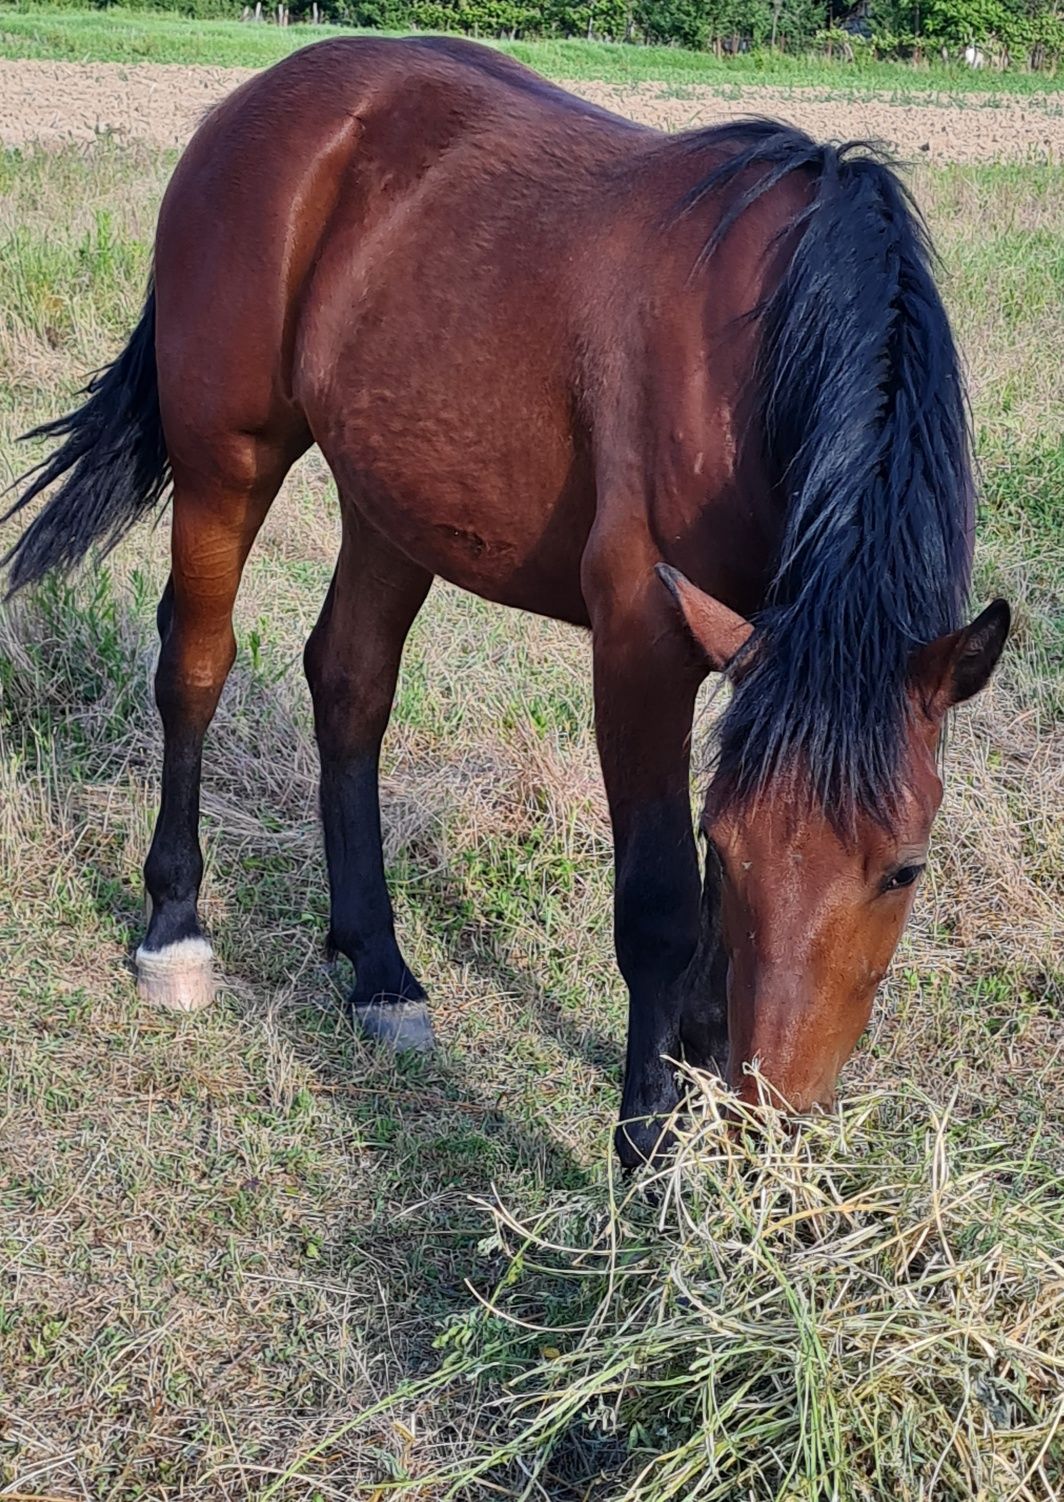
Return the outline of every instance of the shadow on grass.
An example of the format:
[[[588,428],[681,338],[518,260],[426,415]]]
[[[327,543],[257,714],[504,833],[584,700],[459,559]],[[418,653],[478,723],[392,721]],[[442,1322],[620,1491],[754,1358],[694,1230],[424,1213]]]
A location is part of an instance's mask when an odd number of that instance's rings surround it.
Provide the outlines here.
[[[475,895],[457,867],[435,871],[431,889],[420,888],[417,903],[423,917],[431,921],[438,932],[442,955],[449,963],[483,980],[493,990],[515,1002],[515,1027],[522,1016],[532,1019],[537,1030],[571,1057],[582,1060],[587,1067],[620,1088],[624,1059],[623,1045],[600,1030],[577,1021],[531,967],[524,966],[507,954],[504,931],[481,924],[456,925],[448,916],[471,906]],[[431,977],[421,977],[431,997]]]

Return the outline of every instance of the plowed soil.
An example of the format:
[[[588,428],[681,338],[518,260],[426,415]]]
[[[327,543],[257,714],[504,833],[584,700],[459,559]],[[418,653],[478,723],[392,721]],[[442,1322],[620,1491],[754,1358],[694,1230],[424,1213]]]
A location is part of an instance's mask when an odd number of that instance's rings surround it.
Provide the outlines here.
[[[809,89],[731,88],[721,93],[705,87],[670,89],[656,83],[626,87],[593,83],[571,85],[583,97],[653,126],[672,130],[697,127],[745,113],[771,114],[794,122],[823,138],[870,138],[885,142],[907,158],[942,162],[1003,161],[1064,161],[1064,111],[1052,96],[974,96],[964,105],[927,94],[910,103],[874,95],[831,97]],[[0,143],[9,146],[89,141],[101,133],[170,147],[185,143],[205,110],[250,75],[250,70],[168,65],[79,64],[31,61],[0,61]]]

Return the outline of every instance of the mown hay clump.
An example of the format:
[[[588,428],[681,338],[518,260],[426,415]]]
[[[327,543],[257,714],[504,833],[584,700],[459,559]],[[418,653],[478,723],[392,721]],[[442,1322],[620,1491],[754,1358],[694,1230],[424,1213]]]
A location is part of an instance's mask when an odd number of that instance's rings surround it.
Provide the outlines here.
[[[1033,1149],[1023,1161],[1003,1153],[988,1126],[957,1120],[911,1088],[867,1095],[836,1116],[809,1120],[793,1131],[777,1110],[745,1111],[736,1131],[734,1099],[714,1079],[691,1075],[692,1110],[675,1124],[680,1146],[667,1166],[603,1196],[564,1197],[530,1224],[495,1204],[496,1232],[483,1250],[505,1260],[496,1289],[440,1339],[447,1354],[438,1383],[469,1383],[471,1424],[463,1459],[407,1473],[416,1494],[469,1498],[496,1494],[501,1482],[512,1496],[628,1502],[924,1498],[952,1502],[1058,1498],[1064,1485],[1064,1183]]]

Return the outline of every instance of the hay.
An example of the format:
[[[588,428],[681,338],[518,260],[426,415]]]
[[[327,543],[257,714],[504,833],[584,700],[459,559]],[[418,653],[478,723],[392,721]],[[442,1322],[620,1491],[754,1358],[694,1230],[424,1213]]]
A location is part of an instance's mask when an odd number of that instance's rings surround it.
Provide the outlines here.
[[[991,1134],[937,1107],[914,1088],[866,1095],[835,1116],[805,1121],[793,1132],[777,1110],[740,1108],[717,1080],[691,1075],[694,1107],[688,1120],[673,1122],[681,1143],[668,1165],[635,1181],[618,1197],[564,1197],[531,1224],[495,1203],[495,1235],[482,1249],[506,1258],[496,1289],[440,1338],[446,1360],[432,1386],[468,1384],[474,1417],[460,1463],[410,1466],[382,1495],[542,1498],[613,1502],[932,1498],[939,1502],[1051,1502],[1064,1487],[1064,1185],[1030,1153],[1025,1161],[1004,1154]]]

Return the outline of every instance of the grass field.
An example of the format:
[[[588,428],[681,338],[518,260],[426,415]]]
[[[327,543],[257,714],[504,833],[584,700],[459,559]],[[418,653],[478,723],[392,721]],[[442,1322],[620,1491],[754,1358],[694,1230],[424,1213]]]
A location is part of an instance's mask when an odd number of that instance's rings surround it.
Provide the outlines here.
[[[929,879],[868,1035],[844,1078],[847,1112],[794,1142],[767,1133],[758,1169],[718,1132],[713,1097],[674,1175],[652,1196],[613,1181],[608,1136],[617,1105],[624,1015],[610,948],[610,842],[591,738],[588,644],[575,631],[498,610],[438,586],[413,634],[385,759],[386,853],[404,944],[431,990],[442,1051],[434,1062],[396,1064],[363,1048],[336,1008],[346,980],[323,963],[326,894],[315,808],[315,761],[299,655],[330,576],[338,529],[328,474],[312,455],[291,479],[251,559],[239,605],[240,655],[209,742],[205,771],[206,907],[226,985],[215,1009],[186,1021],[137,1009],[127,956],[141,929],[141,864],[156,806],[159,742],[149,685],[166,529],[138,531],[104,569],[0,612],[0,1487],[9,1494],[116,1502],[258,1498],[663,1499],[1057,1499],[1064,1491],[1064,521],[1063,517],[1064,168],[968,168],[916,175],[944,257],[945,287],[970,364],[984,485],[976,596],[1008,595],[1018,624],[996,684],[958,718]],[[139,310],[156,206],[173,158],[103,141],[86,149],[0,156],[0,480],[31,460],[14,436],[67,405],[76,386],[120,345]],[[234,47],[287,46],[288,35],[231,28]],[[202,28],[158,22],[159,47],[196,39]],[[101,49],[123,26],[98,17],[81,34]],[[4,17],[5,47],[36,23]]]
[[[825,92],[881,91],[904,96],[931,91],[956,96],[1020,95],[1064,89],[1064,74],[978,71],[953,63],[946,65],[937,60],[920,67],[890,62],[841,63],[817,58],[765,53],[722,59],[677,48],[632,46],[564,40],[497,42],[503,50],[558,80],[590,79],[623,84],[653,82],[680,87],[685,85],[814,87]],[[315,39],[340,33],[339,28],[298,25],[286,28],[221,21],[198,21],[163,13],[0,6],[0,57],[125,62],[196,63],[223,66],[265,66]]]

